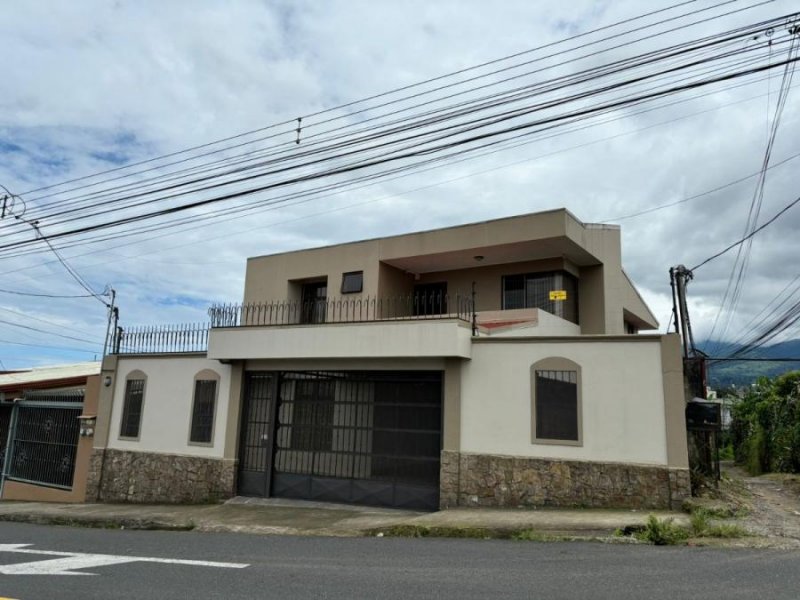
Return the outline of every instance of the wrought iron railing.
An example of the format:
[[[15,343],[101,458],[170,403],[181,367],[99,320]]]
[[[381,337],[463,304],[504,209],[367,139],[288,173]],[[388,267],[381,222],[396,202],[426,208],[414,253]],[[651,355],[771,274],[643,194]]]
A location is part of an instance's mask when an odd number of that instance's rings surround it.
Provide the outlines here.
[[[113,339],[112,350],[115,354],[174,353],[187,352],[202,352],[207,351],[209,323],[189,323],[178,325],[152,326],[144,326],[125,329],[121,327],[117,329]]]
[[[251,326],[346,323],[399,320],[438,319],[456,318],[471,323],[475,322],[473,295],[431,293],[382,298],[368,296],[353,298],[329,298],[309,301],[291,300],[257,302],[238,304],[214,304],[209,310],[211,328]]]

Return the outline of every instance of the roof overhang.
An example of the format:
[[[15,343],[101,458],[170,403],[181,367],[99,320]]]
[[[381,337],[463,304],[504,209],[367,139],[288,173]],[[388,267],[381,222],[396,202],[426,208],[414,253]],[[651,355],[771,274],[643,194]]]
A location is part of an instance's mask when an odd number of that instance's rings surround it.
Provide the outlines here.
[[[431,254],[422,254],[387,258],[383,258],[381,262],[407,272],[420,274],[445,271],[555,258],[566,258],[577,266],[585,266],[601,264],[597,258],[567,236],[559,236],[549,238],[486,246],[475,246]]]

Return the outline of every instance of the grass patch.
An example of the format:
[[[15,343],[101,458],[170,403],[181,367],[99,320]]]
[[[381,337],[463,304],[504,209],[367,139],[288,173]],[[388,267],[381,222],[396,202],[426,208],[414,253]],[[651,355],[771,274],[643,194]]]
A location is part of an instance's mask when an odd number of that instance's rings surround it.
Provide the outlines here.
[[[533,529],[527,529],[514,533],[510,538],[517,541],[552,542],[555,541],[561,541],[565,539],[563,536],[556,536],[551,534],[547,534]]]
[[[402,524],[372,531],[371,535],[382,535],[386,537],[435,538],[457,538],[480,539],[511,539],[513,532],[504,530],[468,527],[464,528],[441,526],[430,527],[421,525]]]
[[[5,514],[0,516],[0,521],[83,528],[143,530],[188,531],[195,529],[196,525],[191,521],[184,523],[175,523],[125,518],[126,519],[78,518],[54,515]]]
[[[675,524],[672,518],[660,520],[653,515],[650,515],[644,527],[639,531],[633,533],[633,537],[638,540],[651,543],[655,545],[673,545],[684,543],[690,536],[689,531],[685,528]]]
[[[729,539],[745,537],[749,534],[740,526],[733,524],[715,524],[711,522],[710,517],[705,511],[697,510],[691,516],[690,524],[688,528],[674,523],[672,519],[660,520],[653,515],[649,516],[647,521],[644,525],[627,527],[616,531],[614,536],[621,537],[629,537],[639,541],[659,545],[678,545],[686,543],[690,538],[720,538]]]
[[[573,538],[544,533],[533,529],[514,530],[516,529],[436,526],[431,527],[420,525],[402,524],[370,531],[370,535],[385,537],[437,538],[484,539],[493,539],[523,541],[546,542],[560,541]]]

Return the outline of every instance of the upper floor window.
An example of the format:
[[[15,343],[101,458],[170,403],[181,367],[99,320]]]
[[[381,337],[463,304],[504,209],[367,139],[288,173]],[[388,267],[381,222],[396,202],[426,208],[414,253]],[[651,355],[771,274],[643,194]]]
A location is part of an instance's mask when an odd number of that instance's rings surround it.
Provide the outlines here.
[[[562,270],[557,272],[524,274],[516,275],[507,275],[502,278],[502,309],[539,308],[574,323],[578,323],[578,279]]]
[[[138,439],[140,435],[141,423],[143,413],[144,393],[145,389],[146,377],[144,373],[138,370],[132,372],[126,377],[125,388],[125,393],[123,401],[123,410],[121,418],[120,437],[130,439]]]
[[[341,293],[344,294],[362,292],[363,286],[363,271],[352,272],[344,273],[342,279]]]

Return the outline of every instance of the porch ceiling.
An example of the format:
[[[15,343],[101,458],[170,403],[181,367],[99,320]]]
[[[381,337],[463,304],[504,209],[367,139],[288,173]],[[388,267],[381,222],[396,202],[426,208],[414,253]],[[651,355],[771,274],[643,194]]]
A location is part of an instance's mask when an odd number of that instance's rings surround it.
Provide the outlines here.
[[[426,273],[455,270],[483,266],[538,260],[550,258],[566,258],[579,267],[600,264],[599,260],[583,248],[565,236],[551,238],[525,241],[506,244],[469,248],[439,253],[389,258],[381,258],[384,263],[411,273]],[[483,260],[477,260],[475,256],[482,256]]]

